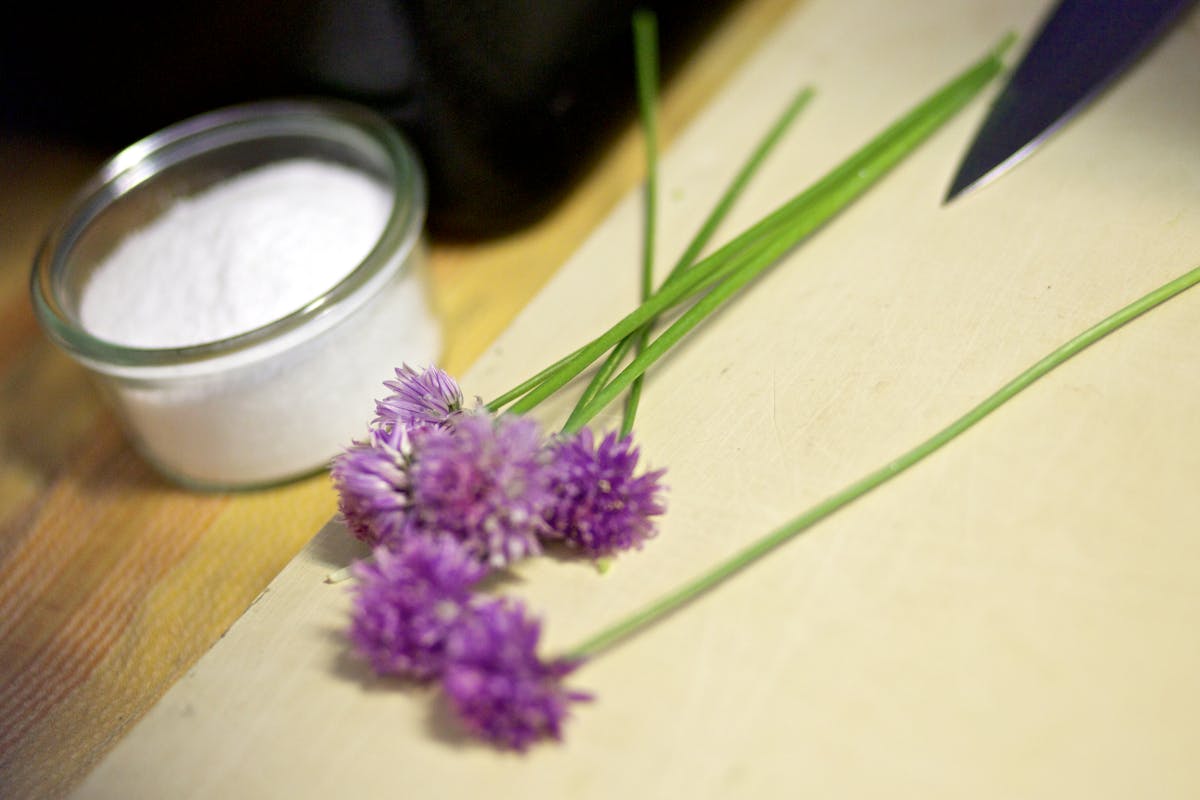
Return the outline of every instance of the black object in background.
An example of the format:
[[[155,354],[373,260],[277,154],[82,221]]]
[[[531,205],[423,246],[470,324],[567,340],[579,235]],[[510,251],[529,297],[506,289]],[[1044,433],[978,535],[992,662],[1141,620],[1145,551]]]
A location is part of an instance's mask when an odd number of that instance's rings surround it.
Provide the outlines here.
[[[526,225],[545,214],[597,158],[603,146],[633,116],[634,94],[631,17],[636,6],[649,7],[658,14],[663,74],[668,75],[732,2],[705,2],[613,0],[321,0],[217,2],[180,1],[164,3],[83,3],[68,11],[56,3],[8,10],[0,27],[0,121],[9,128],[67,136],[113,151],[173,122],[223,105],[281,95],[320,94],[358,101],[382,111],[412,138],[430,175],[430,226],[436,234],[458,237],[488,237]]]

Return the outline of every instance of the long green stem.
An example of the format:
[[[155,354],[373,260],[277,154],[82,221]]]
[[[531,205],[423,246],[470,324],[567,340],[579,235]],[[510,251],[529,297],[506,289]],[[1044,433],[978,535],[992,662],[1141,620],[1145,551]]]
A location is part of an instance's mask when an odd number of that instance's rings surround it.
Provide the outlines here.
[[[807,218],[812,207],[818,207],[822,222],[841,208],[829,209],[826,201],[832,195],[853,199],[883,174],[875,163],[881,156],[890,166],[897,155],[896,142],[905,141],[909,150],[974,97],[1002,68],[1001,56],[1012,40],[1011,35],[986,56],[895,123],[887,130],[816,183],[691,269],[682,271],[669,280],[644,303],[603,334],[559,363],[549,376],[515,402],[510,409],[513,413],[523,413],[530,410],[571,380],[622,339],[674,305],[708,288],[739,267],[731,261],[764,240],[784,241],[784,252],[797,242],[795,218]],[[488,407],[499,408],[495,401]]]
[[[653,282],[658,200],[658,146],[657,113],[658,61],[656,20],[652,12],[638,10],[633,16],[638,104],[646,156],[646,174],[644,188],[644,214],[640,298],[643,303],[653,292]],[[638,378],[630,385],[623,418],[623,430],[631,427],[640,400],[642,381]],[[635,350],[640,352],[646,340],[646,327],[635,335]]]
[[[592,657],[704,593],[845,506],[898,475],[938,450],[975,425],[1033,383],[1080,352],[1127,323],[1200,282],[1200,266],[1133,302],[1067,342],[1034,364],[962,416],[917,446],[856,481],[759,539],[721,563],[637,612],[611,626],[569,651],[568,655],[573,658]]]
[[[805,87],[796,94],[765,136],[758,143],[667,275],[668,281],[681,271],[692,267],[697,259],[763,162],[814,95],[812,87]],[[597,371],[577,402],[576,409],[587,405],[612,377],[634,344],[634,336],[622,340],[612,351]],[[638,336],[646,337],[656,320],[651,320],[639,330]],[[631,422],[632,414],[626,414],[626,426]]]
[[[705,318],[765,268],[777,260],[791,244],[783,239],[760,246],[743,268],[729,277],[685,312],[600,391],[587,405],[573,411],[564,425],[563,432],[569,434],[578,431],[621,392],[630,382],[644,373],[652,363],[663,355]]]
[[[811,87],[804,87],[794,96],[750,155],[672,269],[672,274],[688,267],[694,263],[747,185],[791,125],[813,97],[815,92]]]
[[[504,406],[520,397],[535,388],[582,352],[583,348],[579,348],[574,352],[563,357],[512,389],[486,404],[487,408],[493,412],[498,411]]]
[[[525,394],[509,408],[514,413],[523,413],[533,408],[571,380],[623,338],[677,303],[705,289],[725,274],[723,269],[727,264],[714,262],[705,270],[698,268],[682,275],[678,280],[663,287],[644,303],[617,323],[602,335],[580,348],[567,358],[531,391]],[[500,405],[493,401],[489,406],[494,408]]]
[[[582,346],[485,405],[489,410],[496,411],[533,392],[552,378],[559,378],[554,390],[565,384],[610,347],[649,320],[695,295],[704,292],[738,269],[747,251],[758,241],[777,231],[786,218],[775,219],[773,214],[770,219],[764,220],[688,270],[687,280],[668,279],[657,293],[598,338]]]
[[[564,432],[576,432],[618,395],[625,387],[638,378],[690,331],[766,268],[770,266],[799,240],[813,232],[854,200],[933,132],[972,95],[962,91],[953,96],[954,102],[938,106],[938,114],[921,115],[915,123],[895,132],[874,149],[872,158],[858,164],[852,176],[821,183],[823,188],[811,196],[802,213],[795,214],[783,232],[767,240],[759,253],[686,312],[584,406],[575,410],[564,425]]]

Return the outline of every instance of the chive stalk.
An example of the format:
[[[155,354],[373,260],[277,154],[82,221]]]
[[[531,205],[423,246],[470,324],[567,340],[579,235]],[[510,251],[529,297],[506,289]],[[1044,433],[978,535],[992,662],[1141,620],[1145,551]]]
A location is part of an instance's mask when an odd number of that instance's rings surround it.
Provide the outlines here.
[[[1200,282],[1199,266],[1124,307],[1060,346],[1015,377],[966,413],[918,445],[852,483],[760,538],[722,562],[638,611],[605,629],[567,652],[568,658],[581,659],[592,657],[649,625],[726,580],[834,513],[928,457],[980,422],[1029,386],[1071,358],[1119,328]]]
[[[646,173],[643,196],[644,207],[642,255],[640,277],[640,298],[643,303],[653,292],[653,282],[658,199],[658,156],[657,107],[658,68],[657,25],[654,13],[639,9],[633,16],[637,96],[646,156]],[[640,376],[631,382],[623,415],[622,430],[623,436],[631,429],[641,395],[642,381]],[[635,352],[641,352],[649,333],[646,325],[633,336]]]
[[[597,338],[538,374],[545,376],[527,391],[512,390],[501,397],[517,397],[508,410],[514,413],[526,413],[557,391],[630,334],[675,305],[709,289],[727,277],[747,269],[747,263],[753,263],[755,275],[771,264],[751,256],[766,249],[780,256],[847,205],[968,102],[1003,68],[1002,55],[1015,38],[1010,35],[979,60],[814,184],[692,268],[677,273],[633,311]],[[505,405],[497,400],[487,406],[496,411]],[[741,275],[738,280],[743,284],[752,276]],[[593,407],[589,417],[599,410]],[[625,376],[631,381],[635,374]]]
[[[756,146],[667,275],[668,281],[680,271],[692,267],[751,179],[790,126],[814,95],[813,89],[806,86],[795,95],[764,137]],[[615,347],[597,371],[577,402],[576,409],[587,405],[612,377],[634,344],[633,336],[624,339]],[[658,318],[654,318],[641,328],[638,335],[645,337]],[[633,414],[627,413],[623,433],[630,432]]]

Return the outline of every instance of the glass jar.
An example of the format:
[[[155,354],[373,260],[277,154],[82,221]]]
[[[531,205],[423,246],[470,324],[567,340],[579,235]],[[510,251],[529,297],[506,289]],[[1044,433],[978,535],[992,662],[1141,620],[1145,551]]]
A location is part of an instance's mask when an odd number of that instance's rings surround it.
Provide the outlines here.
[[[400,363],[423,364],[437,359],[440,333],[425,293],[423,227],[426,210],[426,182],[413,150],[388,121],[357,105],[333,101],[281,100],[232,106],[180,122],[133,144],[108,161],[77,194],[46,239],[35,260],[31,285],[36,315],[52,340],[89,372],[118,415],[136,448],[164,474],[190,487],[208,489],[249,488],[279,483],[321,470],[340,449],[364,433],[385,380]],[[384,185],[392,199],[390,213],[370,253],[334,286],[297,309],[262,326],[221,339],[188,346],[153,348],[127,346],[93,336],[80,321],[81,300],[92,272],[124,238],[168,211],[176,202],[252,169],[291,159],[316,159],[357,170]],[[166,260],[154,269],[173,269]]]

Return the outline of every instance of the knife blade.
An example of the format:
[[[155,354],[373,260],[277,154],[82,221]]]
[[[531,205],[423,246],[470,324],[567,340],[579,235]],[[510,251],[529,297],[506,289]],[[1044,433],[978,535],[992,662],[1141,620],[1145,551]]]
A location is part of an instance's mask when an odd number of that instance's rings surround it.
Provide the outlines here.
[[[969,188],[981,186],[999,177],[1025,158],[1075,114],[1095,98],[1161,38],[1197,0],[1062,0],[1048,16],[1005,88],[994,103],[965,156],[943,202],[947,203]]]

